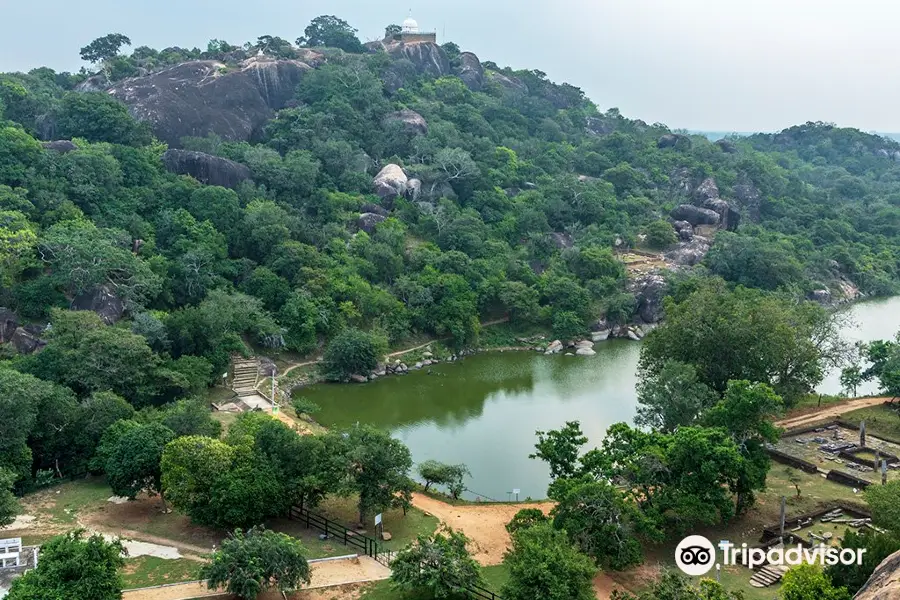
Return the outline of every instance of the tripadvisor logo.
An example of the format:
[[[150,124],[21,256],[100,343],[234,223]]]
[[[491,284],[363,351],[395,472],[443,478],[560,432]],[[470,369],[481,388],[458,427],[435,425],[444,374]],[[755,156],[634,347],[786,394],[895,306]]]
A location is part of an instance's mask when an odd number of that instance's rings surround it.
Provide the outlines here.
[[[721,540],[717,546],[722,555],[722,562],[725,566],[740,565],[753,569],[766,564],[792,566],[803,564],[818,564],[823,566],[844,565],[861,565],[866,548],[846,549],[824,546],[806,547],[800,544],[794,545],[774,546],[770,548],[751,548],[745,543],[738,546],[726,540]],[[715,546],[706,537],[695,535],[684,538],[676,547],[675,554],[676,563],[680,570],[689,576],[700,576],[709,572],[716,563],[717,554]]]

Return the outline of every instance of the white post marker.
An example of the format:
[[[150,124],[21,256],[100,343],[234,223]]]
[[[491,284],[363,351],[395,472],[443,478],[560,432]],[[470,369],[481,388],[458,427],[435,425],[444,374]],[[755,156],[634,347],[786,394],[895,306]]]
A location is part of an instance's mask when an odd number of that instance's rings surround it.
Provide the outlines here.
[[[273,410],[273,414],[278,414],[278,403],[276,397],[276,377],[277,369],[273,364],[272,373],[272,396]]]
[[[375,521],[376,537],[380,531],[378,529],[380,524],[381,528],[381,534],[383,534],[383,513],[379,513],[375,515]]]
[[[519,499],[520,489],[513,489],[512,492],[516,497],[516,500],[518,503]]]

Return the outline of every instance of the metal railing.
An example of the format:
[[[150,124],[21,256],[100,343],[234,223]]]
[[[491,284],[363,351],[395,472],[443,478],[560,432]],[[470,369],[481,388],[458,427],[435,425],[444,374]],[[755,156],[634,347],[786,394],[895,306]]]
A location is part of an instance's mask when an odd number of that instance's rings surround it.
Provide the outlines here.
[[[385,566],[390,568],[390,563],[398,552],[381,549],[377,540],[366,535],[355,532],[340,524],[305,508],[295,506],[290,509],[289,518],[304,524],[308,528],[313,528],[336,540],[341,541],[346,545],[356,548]],[[471,597],[477,600],[504,600],[491,590],[475,585],[466,590]]]

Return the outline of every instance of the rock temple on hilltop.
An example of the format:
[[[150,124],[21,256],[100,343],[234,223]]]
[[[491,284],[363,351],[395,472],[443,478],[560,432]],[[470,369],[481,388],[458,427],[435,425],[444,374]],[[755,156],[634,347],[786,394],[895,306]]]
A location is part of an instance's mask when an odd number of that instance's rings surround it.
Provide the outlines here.
[[[436,31],[421,31],[417,21],[410,15],[403,21],[399,34],[388,28],[386,39],[408,43],[428,42],[432,43],[436,43]]]

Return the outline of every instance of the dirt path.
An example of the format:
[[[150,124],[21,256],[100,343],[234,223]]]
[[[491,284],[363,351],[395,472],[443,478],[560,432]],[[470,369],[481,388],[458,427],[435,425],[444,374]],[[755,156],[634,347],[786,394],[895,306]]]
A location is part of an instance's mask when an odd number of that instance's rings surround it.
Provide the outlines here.
[[[811,424],[828,419],[840,416],[844,414],[859,409],[879,405],[890,401],[892,398],[884,397],[878,397],[874,398],[868,398],[852,399],[833,404],[801,414],[786,418],[776,422],[777,426],[787,429]]]
[[[292,371],[297,368],[305,366],[314,365],[320,363],[322,359],[318,357],[316,360],[310,361],[294,364],[287,368],[284,372],[277,376],[277,378],[281,378],[286,376]]]
[[[502,562],[504,553],[509,545],[510,538],[505,526],[519,510],[527,508],[538,508],[547,513],[555,505],[551,502],[508,504],[476,504],[455,506],[415,492],[412,497],[414,506],[433,515],[449,526],[466,534],[474,542],[473,557],[482,565],[496,565]]]
[[[419,493],[413,493],[413,506],[436,516],[442,523],[462,532],[473,541],[473,556],[483,567],[502,563],[504,553],[510,544],[510,536],[504,527],[518,511],[528,508],[537,508],[546,513],[554,506],[553,502],[502,504],[487,503],[455,506]],[[594,578],[594,588],[597,599],[606,600],[610,598],[612,590],[619,586],[606,574],[600,573]]]
[[[387,358],[395,358],[426,347],[434,343],[451,338],[436,338],[426,343],[413,347],[391,353],[386,355]],[[321,357],[315,360],[294,364],[289,367],[277,377],[280,378],[285,377],[292,371],[297,368],[317,364],[321,362]],[[509,318],[505,317],[503,318],[481,323],[482,328],[496,325],[508,322]]]
[[[311,584],[305,589],[310,590],[289,597],[301,599],[325,597],[312,592],[316,589],[386,579],[391,575],[389,569],[366,555],[358,558],[324,561],[311,564]],[[186,583],[157,588],[127,591],[123,592],[123,600],[182,600],[190,598],[222,595],[220,591],[210,591],[204,583]],[[280,594],[261,595],[260,598],[281,598]]]

